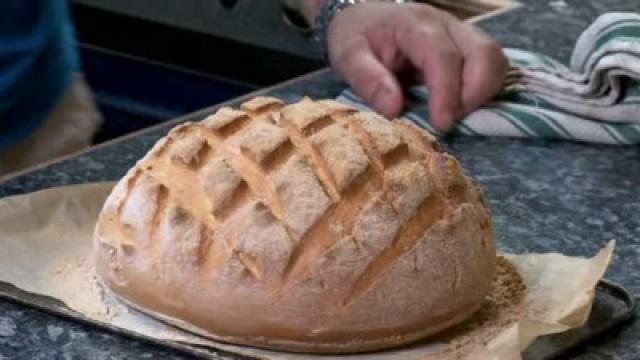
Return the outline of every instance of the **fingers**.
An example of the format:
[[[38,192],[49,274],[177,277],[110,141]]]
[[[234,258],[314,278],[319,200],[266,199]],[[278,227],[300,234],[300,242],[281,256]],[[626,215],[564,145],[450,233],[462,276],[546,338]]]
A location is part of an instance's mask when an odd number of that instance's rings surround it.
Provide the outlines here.
[[[402,109],[404,99],[399,80],[416,81],[415,73],[406,73],[407,69],[415,68],[430,92],[429,109],[433,126],[442,131],[451,130],[455,121],[464,114],[474,110],[499,92],[502,87],[508,68],[508,63],[499,46],[486,35],[469,25],[459,21],[450,15],[423,4],[402,6],[373,2],[366,5],[355,6],[345,11],[334,20],[330,29],[329,50],[333,66],[362,98],[379,112],[390,118],[397,116]]]
[[[376,110],[388,118],[394,118],[402,111],[403,97],[401,87],[391,72],[377,59],[369,45],[367,39],[363,36],[362,38],[351,41],[348,45],[338,50],[332,52],[332,63],[335,69],[341,74],[354,90],[361,97]]]
[[[405,24],[396,31],[395,41],[400,49],[409,59],[414,66],[422,73],[426,85],[430,92],[429,103],[429,109],[433,126],[442,131],[449,130],[462,110],[462,84],[463,56],[444,27],[437,24],[427,24],[420,22],[415,24]]]
[[[462,74],[462,101],[464,113],[469,113],[484,104],[494,96],[502,89],[509,64],[499,45],[485,34],[467,24],[460,23],[448,25],[449,31],[463,53],[464,59],[464,66]]]

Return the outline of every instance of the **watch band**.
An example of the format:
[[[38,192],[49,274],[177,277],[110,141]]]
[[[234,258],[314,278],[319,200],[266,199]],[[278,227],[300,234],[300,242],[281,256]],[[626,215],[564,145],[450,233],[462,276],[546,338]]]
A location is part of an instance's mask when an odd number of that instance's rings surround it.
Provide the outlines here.
[[[319,14],[315,20],[312,39],[316,51],[320,52],[325,61],[329,62],[327,39],[328,41],[328,29],[331,22],[340,12],[349,7],[361,3],[366,3],[366,0],[326,0]],[[397,3],[399,4],[413,2],[410,0],[388,0],[387,2]]]

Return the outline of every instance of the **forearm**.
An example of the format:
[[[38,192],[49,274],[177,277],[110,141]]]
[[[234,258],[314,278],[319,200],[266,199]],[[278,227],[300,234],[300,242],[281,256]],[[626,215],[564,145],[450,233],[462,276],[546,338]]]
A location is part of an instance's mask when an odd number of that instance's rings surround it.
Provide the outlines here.
[[[308,24],[313,24],[314,20],[319,13],[326,0],[286,0],[287,4],[291,7],[299,11],[305,18]]]

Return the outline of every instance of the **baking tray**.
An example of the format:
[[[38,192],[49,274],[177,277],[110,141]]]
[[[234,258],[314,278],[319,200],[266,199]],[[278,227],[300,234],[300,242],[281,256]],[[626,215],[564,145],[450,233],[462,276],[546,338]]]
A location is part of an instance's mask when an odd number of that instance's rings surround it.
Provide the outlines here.
[[[523,360],[547,360],[558,359],[579,348],[584,343],[592,341],[599,336],[617,329],[632,320],[635,314],[635,299],[628,291],[621,286],[608,280],[601,280],[597,286],[592,311],[586,324],[579,328],[574,329],[564,333],[541,337],[532,344],[523,355]],[[225,351],[199,347],[170,341],[164,341],[141,335],[106,324],[89,319],[78,313],[68,308],[59,300],[26,292],[6,283],[0,282],[0,298],[32,307],[66,318],[95,326],[104,329],[169,348],[204,359],[212,360],[227,359],[253,359]]]

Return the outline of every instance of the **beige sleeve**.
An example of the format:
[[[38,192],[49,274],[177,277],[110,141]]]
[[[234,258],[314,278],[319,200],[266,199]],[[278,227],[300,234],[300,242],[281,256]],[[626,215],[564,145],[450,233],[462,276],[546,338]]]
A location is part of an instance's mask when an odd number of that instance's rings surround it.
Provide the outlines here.
[[[8,175],[13,172],[25,169],[43,162],[78,151],[91,145],[92,139],[102,121],[93,99],[91,92],[82,75],[78,74],[74,77],[72,85],[41,127],[28,138],[11,148],[0,152],[0,178]]]

